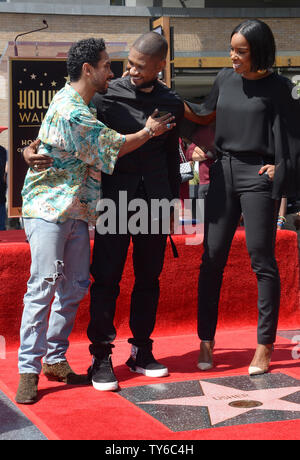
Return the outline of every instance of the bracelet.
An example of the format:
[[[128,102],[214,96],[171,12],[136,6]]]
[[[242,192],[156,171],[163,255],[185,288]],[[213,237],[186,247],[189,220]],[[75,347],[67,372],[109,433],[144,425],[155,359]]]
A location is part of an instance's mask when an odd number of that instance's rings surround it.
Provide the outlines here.
[[[155,133],[154,132],[152,129],[145,126],[143,129],[148,133],[150,137],[153,137]]]
[[[284,223],[286,222],[286,218],[283,216],[278,216],[278,221],[280,221]]]
[[[277,227],[282,228],[285,222],[286,222],[286,218],[283,216],[278,216],[277,225]]]

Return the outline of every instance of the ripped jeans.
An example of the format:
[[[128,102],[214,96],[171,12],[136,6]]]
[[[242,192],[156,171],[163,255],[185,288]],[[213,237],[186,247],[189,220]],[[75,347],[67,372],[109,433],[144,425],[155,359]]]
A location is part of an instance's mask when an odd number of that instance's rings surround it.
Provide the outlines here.
[[[69,219],[65,223],[59,224],[49,222],[42,219],[26,218],[23,223],[31,251],[31,274],[24,299],[24,307],[20,332],[19,373],[34,373],[39,374],[41,370],[41,358],[48,364],[53,364],[66,360],[65,356],[69,343],[68,338],[72,330],[79,303],[86,294],[90,283],[90,243],[87,223],[80,220]]]

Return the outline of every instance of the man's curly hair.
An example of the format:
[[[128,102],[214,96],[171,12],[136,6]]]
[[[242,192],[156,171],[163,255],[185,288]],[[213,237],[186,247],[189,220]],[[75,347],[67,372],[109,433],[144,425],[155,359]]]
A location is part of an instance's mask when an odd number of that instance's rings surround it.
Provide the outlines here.
[[[95,67],[101,58],[100,53],[106,49],[105,41],[102,38],[98,39],[92,38],[84,39],[77,42],[72,45],[68,53],[67,64],[67,69],[71,82],[75,82],[79,80],[81,76],[82,70],[82,65],[86,62]]]

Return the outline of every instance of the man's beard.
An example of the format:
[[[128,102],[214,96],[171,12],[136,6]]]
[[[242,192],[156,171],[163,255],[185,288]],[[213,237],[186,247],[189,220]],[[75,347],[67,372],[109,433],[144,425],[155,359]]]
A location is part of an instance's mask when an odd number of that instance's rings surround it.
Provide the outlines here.
[[[107,80],[105,83],[100,86],[101,85],[96,85],[98,86],[96,90],[99,94],[106,94],[108,90],[107,82],[109,86],[109,84],[111,81],[112,80]]]
[[[145,89],[153,87],[157,81],[157,76],[156,78],[150,81],[142,83],[141,85],[135,85],[137,89]]]

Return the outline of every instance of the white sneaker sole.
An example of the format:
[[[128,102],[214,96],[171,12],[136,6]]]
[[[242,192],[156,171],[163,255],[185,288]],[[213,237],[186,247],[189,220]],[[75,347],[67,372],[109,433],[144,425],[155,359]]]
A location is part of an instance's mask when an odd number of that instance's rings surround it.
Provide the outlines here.
[[[93,387],[98,391],[113,391],[117,390],[119,386],[117,380],[116,382],[102,383],[92,381]]]
[[[148,377],[154,377],[152,378],[159,377],[164,377],[168,375],[169,373],[167,368],[159,370],[149,370],[136,366],[135,369],[130,368],[131,371],[136,373],[140,373]]]

